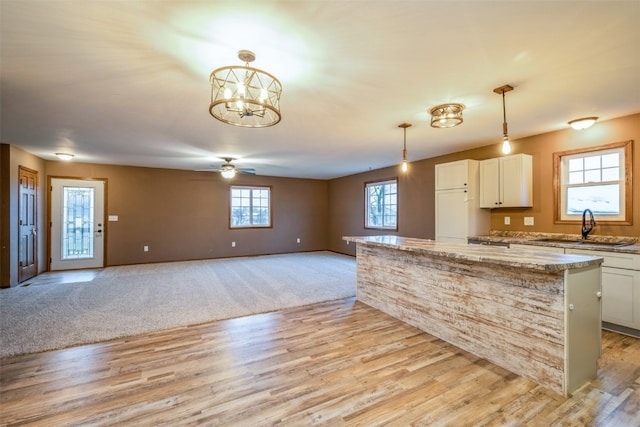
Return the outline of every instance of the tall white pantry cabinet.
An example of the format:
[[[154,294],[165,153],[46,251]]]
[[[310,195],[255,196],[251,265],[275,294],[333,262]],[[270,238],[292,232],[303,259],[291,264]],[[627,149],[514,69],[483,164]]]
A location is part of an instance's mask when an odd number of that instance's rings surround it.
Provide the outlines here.
[[[467,243],[467,236],[488,234],[490,229],[490,211],[479,207],[479,161],[467,159],[448,163],[435,165],[435,207],[436,211],[435,220],[435,237],[437,241]]]

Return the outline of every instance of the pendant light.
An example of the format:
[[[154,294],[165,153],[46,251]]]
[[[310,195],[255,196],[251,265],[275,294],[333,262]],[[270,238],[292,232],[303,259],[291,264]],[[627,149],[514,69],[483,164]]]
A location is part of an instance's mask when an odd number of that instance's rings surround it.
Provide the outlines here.
[[[398,126],[398,127],[403,128],[404,134],[404,141],[402,157],[403,157],[402,165],[401,167],[403,172],[407,172],[408,168],[407,158],[406,139],[406,130],[407,128],[412,126],[412,124],[408,123],[403,123],[399,125]]]
[[[503,112],[503,133],[502,154],[509,154],[511,151],[511,147],[508,135],[508,128],[506,118],[505,97],[505,93],[513,90],[513,87],[509,85],[504,85],[493,90],[496,94],[502,94]]]

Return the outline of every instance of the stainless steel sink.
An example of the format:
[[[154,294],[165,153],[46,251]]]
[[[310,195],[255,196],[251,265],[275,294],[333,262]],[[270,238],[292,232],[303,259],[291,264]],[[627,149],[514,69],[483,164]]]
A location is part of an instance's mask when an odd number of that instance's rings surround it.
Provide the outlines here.
[[[540,242],[559,243],[579,243],[582,241],[578,240],[574,240],[555,238],[543,238],[539,239],[535,239],[534,241]]]
[[[602,242],[596,241],[582,240],[584,241],[579,241],[575,242],[576,244],[587,245],[591,245],[607,247],[622,247],[627,246],[633,244],[633,243],[610,242]]]
[[[635,242],[607,242],[588,240],[575,240],[555,238],[543,238],[534,240],[535,241],[540,242],[557,243],[577,245],[589,245],[615,248],[616,247],[621,247],[631,245]]]

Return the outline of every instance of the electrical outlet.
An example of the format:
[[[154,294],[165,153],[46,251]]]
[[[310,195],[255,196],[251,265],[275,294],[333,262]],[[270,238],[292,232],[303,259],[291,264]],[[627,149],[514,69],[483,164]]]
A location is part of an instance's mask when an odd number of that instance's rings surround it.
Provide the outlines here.
[[[504,224],[506,225],[510,225],[510,218],[509,216],[505,216],[504,219]]]
[[[149,248],[146,244],[144,247],[143,245],[143,250],[144,252],[148,252],[149,250]]]
[[[232,247],[235,247],[236,246],[236,242],[234,241],[232,241],[231,244]]]
[[[300,243],[301,241],[301,239],[299,238],[297,238],[297,243]]]
[[[534,224],[534,217],[524,217],[524,225],[527,226],[533,226]]]

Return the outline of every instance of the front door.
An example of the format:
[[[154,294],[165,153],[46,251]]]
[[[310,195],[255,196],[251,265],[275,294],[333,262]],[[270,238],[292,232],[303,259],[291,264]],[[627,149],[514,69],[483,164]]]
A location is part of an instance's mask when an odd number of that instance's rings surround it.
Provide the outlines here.
[[[84,180],[51,178],[51,206],[50,271],[61,270],[99,268],[104,267],[104,198],[105,182],[100,180]]]
[[[19,212],[19,257],[18,282],[22,282],[37,275],[38,270],[37,263],[37,194],[38,176],[37,172],[20,166],[19,169],[19,204],[18,208]]]

